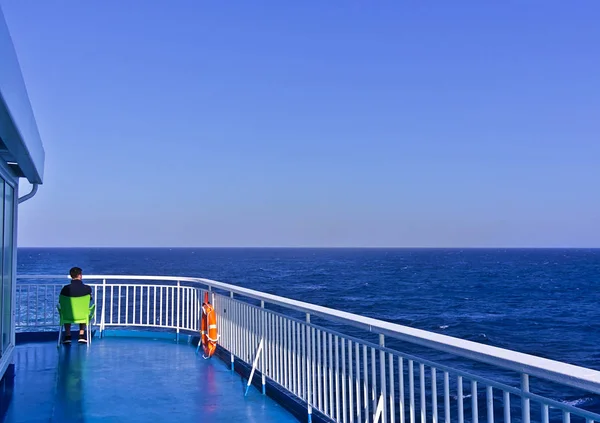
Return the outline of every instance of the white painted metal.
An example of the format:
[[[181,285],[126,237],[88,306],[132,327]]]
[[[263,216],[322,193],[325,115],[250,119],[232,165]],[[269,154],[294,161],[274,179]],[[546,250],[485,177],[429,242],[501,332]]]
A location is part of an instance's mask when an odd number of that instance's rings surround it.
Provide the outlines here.
[[[462,376],[458,376],[457,379],[457,391],[458,413],[458,421],[459,423],[463,423],[464,421],[464,415],[463,398],[464,400],[463,393],[463,381]]]
[[[417,402],[415,396],[415,362],[419,368],[419,395],[420,423],[427,422],[429,409],[431,423],[439,423],[438,403],[444,401],[444,423],[451,422],[451,388],[456,380],[456,416],[459,423],[464,423],[463,380],[471,385],[471,422],[478,423],[477,387],[480,382],[486,393],[487,423],[494,423],[494,409],[504,412],[504,422],[509,423],[514,414],[524,423],[529,423],[531,402],[541,406],[541,420],[548,419],[548,409],[557,410],[562,413],[563,423],[570,423],[571,415],[590,423],[600,420],[599,415],[536,394],[530,390],[530,376],[581,388],[594,393],[600,392],[600,377],[597,371],[431,333],[245,289],[204,279],[135,276],[87,276],[86,280],[93,288],[95,302],[102,305],[96,311],[101,330],[113,326],[133,326],[166,328],[175,332],[198,333],[200,328],[200,311],[204,290],[208,288],[217,313],[221,347],[229,351],[233,363],[234,356],[250,365],[261,339],[263,343],[261,359],[255,364],[264,379],[273,380],[307,403],[307,411],[319,411],[339,422],[361,423],[375,419],[380,401],[384,404],[378,418],[388,423],[405,423],[408,414],[410,423],[415,423]],[[517,378],[521,377],[521,389],[388,348],[384,336],[432,348],[437,352],[447,352],[514,371]],[[52,313],[60,284],[27,283],[27,278],[19,277],[16,296],[16,325],[20,331],[57,325],[58,317]],[[339,333],[326,325],[316,326],[311,321],[312,316],[324,318],[326,322],[347,324],[378,334],[381,341],[377,344]],[[260,307],[238,298],[233,294],[260,300]],[[307,317],[304,322],[287,314],[300,310]],[[493,388],[503,393],[503,402],[494,403]],[[438,392],[437,371],[443,372],[443,392]],[[408,376],[409,404],[405,407],[405,375]],[[520,401],[510,410],[510,395],[515,395]],[[282,306],[285,311],[276,313],[265,306]],[[67,278],[60,276],[57,281],[63,283]],[[407,373],[403,360],[408,360]],[[34,279],[49,279],[35,275]]]
[[[472,422],[474,423],[478,423],[478,405],[477,386],[477,382],[475,381],[471,381],[471,391],[472,413]]]
[[[494,415],[493,394],[493,390],[492,386],[487,386],[486,388],[487,410],[487,423],[494,423]]]
[[[409,360],[408,373],[409,371],[409,386],[410,408],[410,423],[415,423],[415,404],[414,381],[414,364],[413,360]]]
[[[362,423],[361,414],[362,416],[361,409],[361,401],[360,382],[361,378],[360,365],[360,346],[357,341],[355,344],[355,361],[356,379],[355,383],[356,391],[356,408],[357,422]]]
[[[522,398],[522,423],[530,423],[530,399],[524,396]],[[529,376],[526,374],[521,374],[521,388],[523,392],[529,392]]]
[[[450,412],[450,395],[449,378],[449,374],[445,370],[444,375],[444,422],[446,423],[450,423],[451,419]]]
[[[391,354],[388,355],[389,359],[389,403],[390,423],[395,423],[395,397],[394,372],[394,356]]]
[[[348,342],[348,394],[349,402],[348,406],[349,414],[349,422],[354,423],[354,397],[353,392],[354,388],[353,367],[353,361],[352,357],[353,353],[353,343],[350,339]]]
[[[404,387],[404,365],[403,361],[404,361],[403,357],[398,357],[399,379],[399,399],[400,423],[405,423],[405,408]]]
[[[256,371],[263,347],[263,341],[261,338],[261,340],[258,347],[255,358],[253,362],[251,371],[247,384],[245,395],[246,396],[251,385],[255,371]]]
[[[374,423],[379,423],[380,420],[382,420],[384,413],[383,414],[384,408],[384,397],[385,396],[381,395],[377,403],[374,419],[373,418]]]
[[[385,347],[385,337],[382,333],[379,336],[379,345],[381,348],[379,352],[379,362],[380,366],[379,370],[380,376],[380,395],[382,399],[383,405],[383,410],[387,410],[387,404],[386,379],[386,373],[385,352],[383,348]],[[381,419],[382,423],[387,423],[387,413],[382,413]]]
[[[431,395],[432,399],[432,423],[438,423],[438,413],[437,398],[438,400],[437,393],[437,379],[436,370],[435,368],[431,368],[431,386],[432,391]]]
[[[425,382],[425,367],[423,363],[419,363],[420,383],[420,401],[421,419],[421,423],[426,423],[426,413]]]

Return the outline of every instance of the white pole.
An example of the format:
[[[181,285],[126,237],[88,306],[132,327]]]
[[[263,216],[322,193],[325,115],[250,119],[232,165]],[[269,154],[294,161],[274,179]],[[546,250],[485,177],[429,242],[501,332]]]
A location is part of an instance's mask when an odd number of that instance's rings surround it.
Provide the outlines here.
[[[246,396],[249,390],[256,368],[258,364],[258,361],[260,357],[263,346],[263,339],[261,339],[261,340],[258,347],[257,353],[253,362],[253,364],[250,376],[248,380],[245,396]]]

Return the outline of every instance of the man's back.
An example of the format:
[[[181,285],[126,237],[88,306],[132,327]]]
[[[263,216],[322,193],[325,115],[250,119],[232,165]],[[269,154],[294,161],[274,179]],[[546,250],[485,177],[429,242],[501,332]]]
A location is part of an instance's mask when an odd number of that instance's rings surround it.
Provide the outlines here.
[[[65,285],[61,290],[60,295],[71,297],[81,297],[87,295],[92,295],[92,290],[90,286],[83,284],[82,280],[73,279],[69,285]]]

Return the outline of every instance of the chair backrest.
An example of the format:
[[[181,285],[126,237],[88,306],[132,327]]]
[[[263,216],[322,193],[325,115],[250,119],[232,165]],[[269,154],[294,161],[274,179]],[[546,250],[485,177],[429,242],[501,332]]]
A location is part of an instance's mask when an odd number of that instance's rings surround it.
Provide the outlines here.
[[[90,295],[86,295],[81,297],[70,297],[59,295],[59,300],[61,317],[63,321],[79,321],[88,319],[90,312]]]

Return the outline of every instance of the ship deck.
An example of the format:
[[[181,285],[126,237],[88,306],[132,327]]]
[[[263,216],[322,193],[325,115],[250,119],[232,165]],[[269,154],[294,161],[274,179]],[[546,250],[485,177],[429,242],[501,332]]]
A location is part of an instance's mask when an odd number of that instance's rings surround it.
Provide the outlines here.
[[[205,361],[189,344],[177,344],[172,340],[108,337],[94,340],[90,347],[75,344],[57,349],[55,342],[40,342],[18,345],[14,355],[15,371],[14,383],[5,387],[0,397],[5,411],[5,422],[95,422],[124,421],[133,422],[164,421],[192,422],[203,421],[291,422],[297,420],[281,406],[252,387],[245,397],[245,382],[238,374],[232,373],[225,363],[215,357]]]

